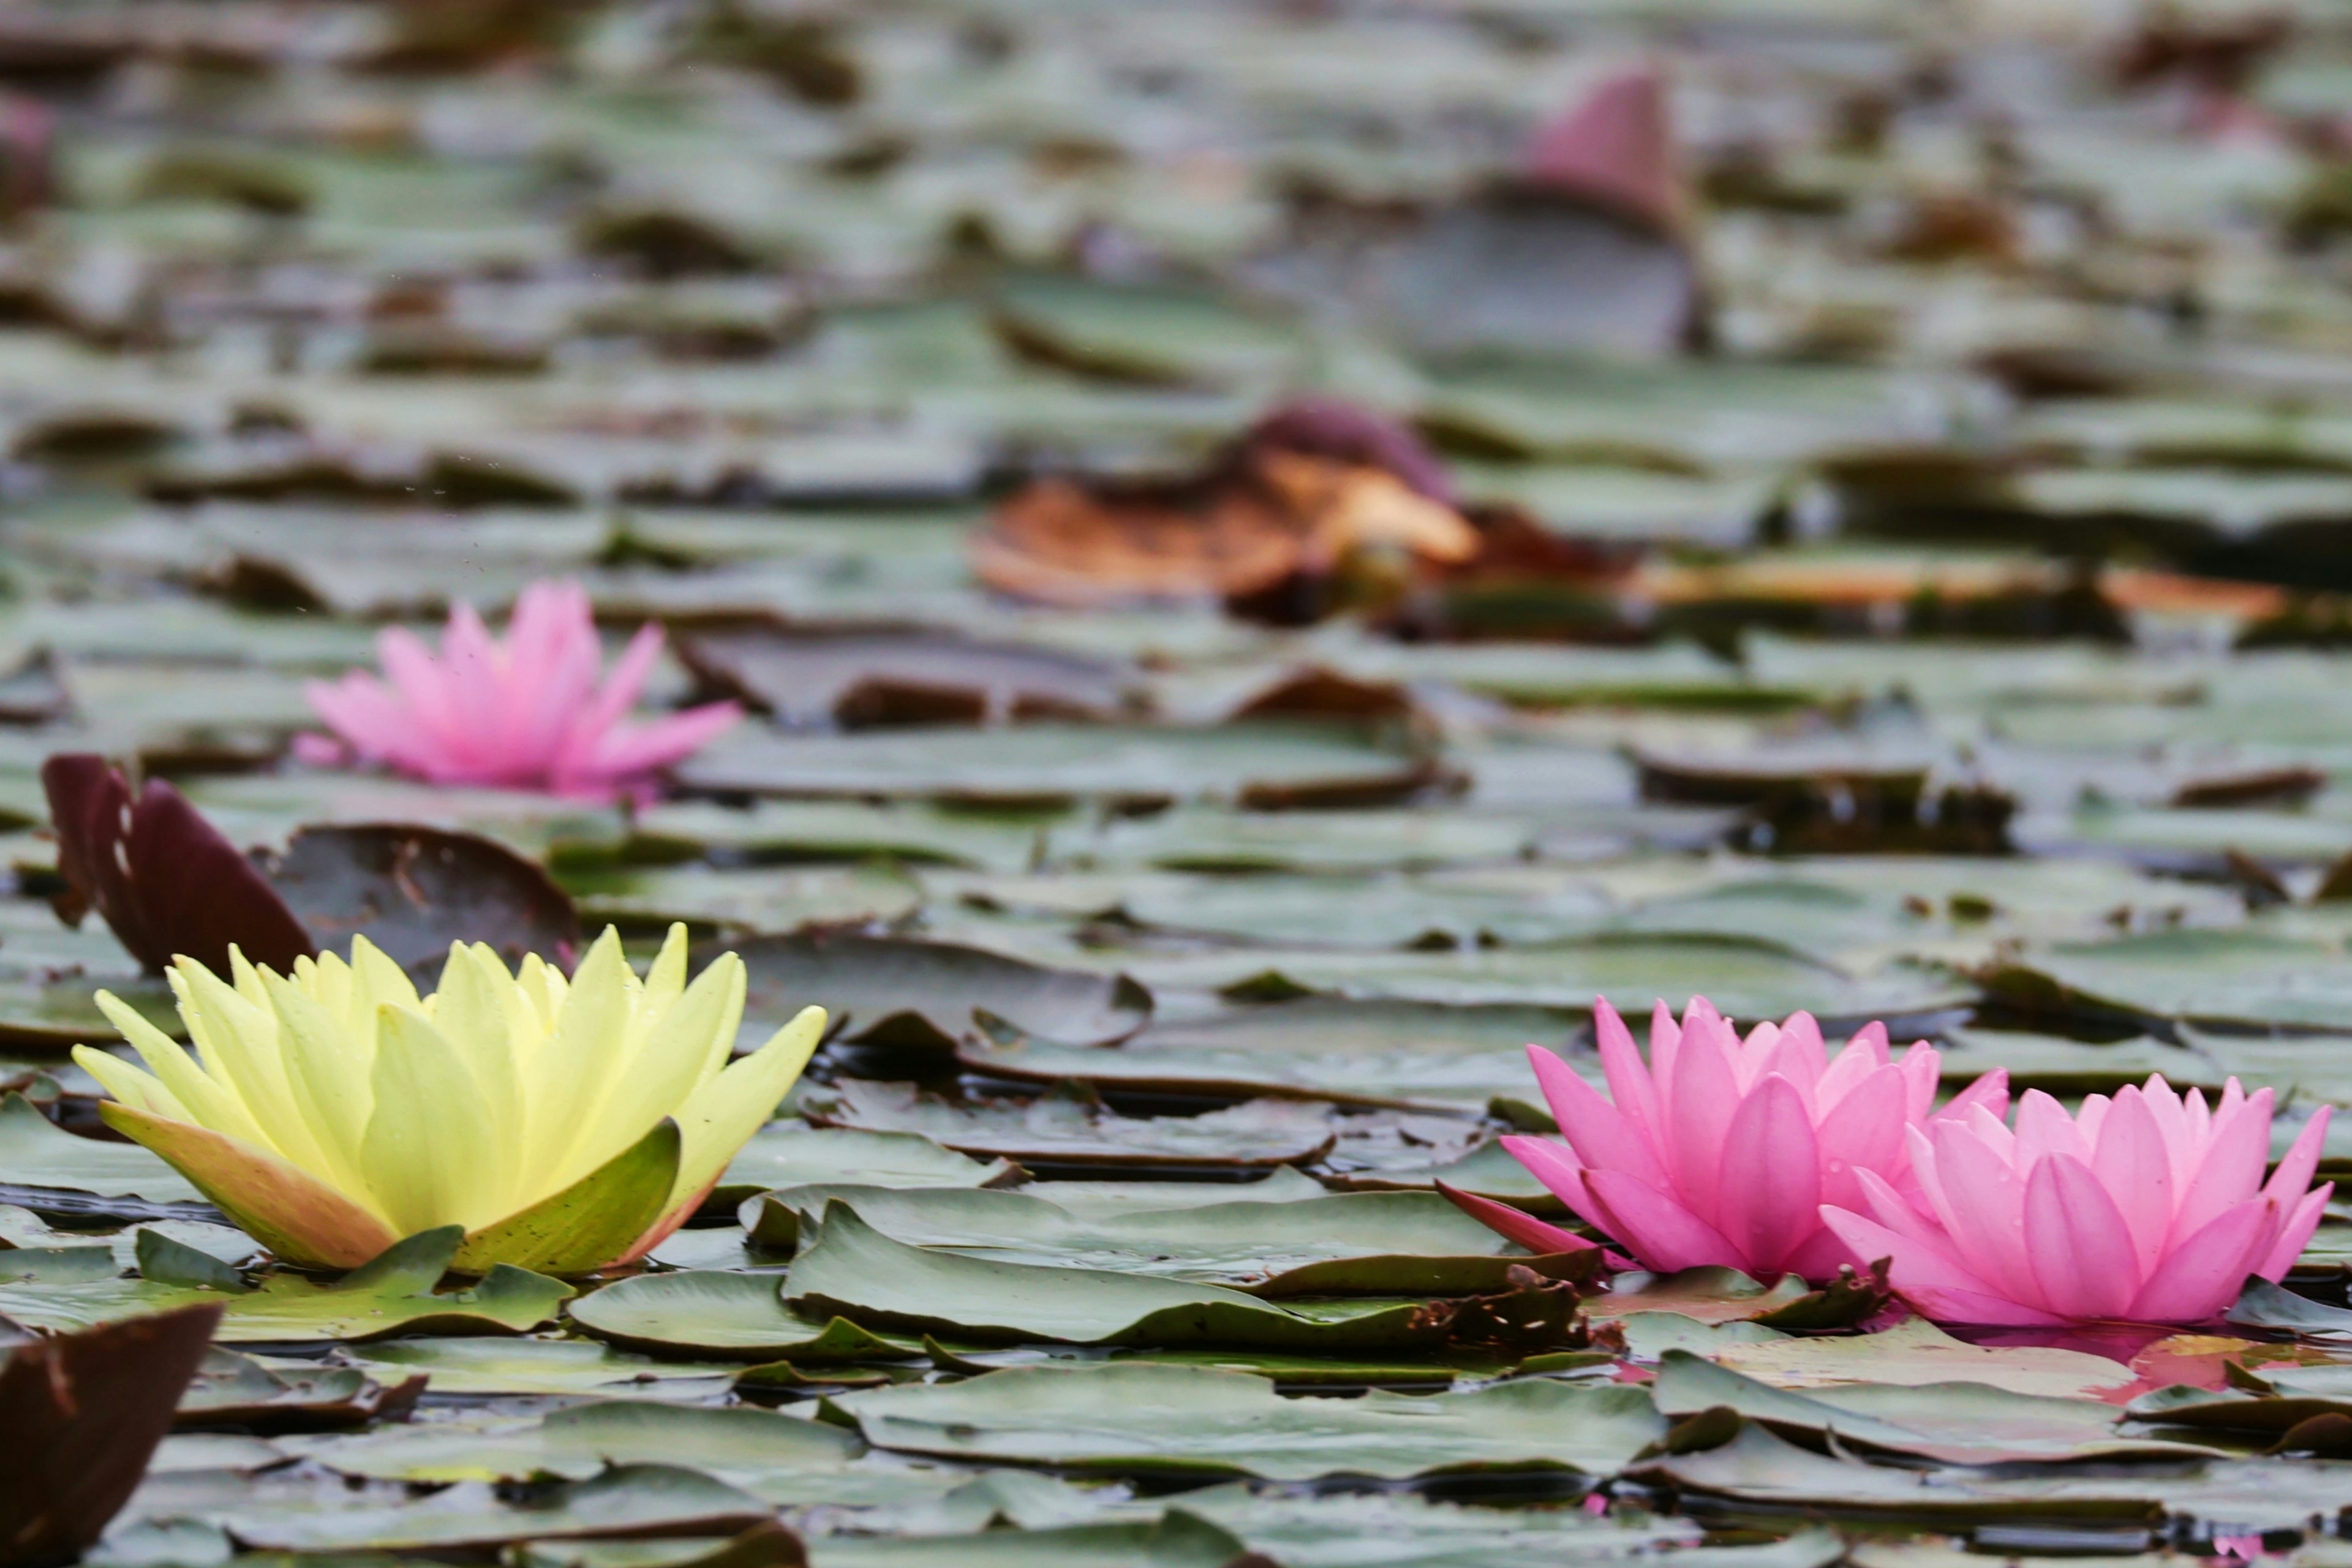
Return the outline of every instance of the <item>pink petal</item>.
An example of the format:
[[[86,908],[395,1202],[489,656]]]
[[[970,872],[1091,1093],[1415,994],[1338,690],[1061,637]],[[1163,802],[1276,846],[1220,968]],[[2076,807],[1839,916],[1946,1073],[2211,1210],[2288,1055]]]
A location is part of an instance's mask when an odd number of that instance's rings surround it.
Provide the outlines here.
[[[1683,1037],[1675,1061],[1672,1099],[1664,1132],[1664,1154],[1675,1191],[1692,1213],[1713,1223],[1718,1214],[1717,1185],[1727,1132],[1740,1100],[1727,1046],[1734,1037],[1727,1026],[1695,999],[1684,1020]]]
[[[2301,1196],[2279,1226],[2278,1233],[2255,1271],[2274,1283],[2294,1268],[2321,1221],[2327,1202],[2336,1187],[2331,1182]]]
[[[1943,1107],[1933,1113],[1927,1120],[1950,1120],[1966,1122],[1979,1108],[1984,1110],[1997,1121],[2007,1114],[2010,1098],[2008,1075],[2005,1068],[1996,1068],[1980,1076]],[[1906,1054],[1906,1065],[1921,1049],[1915,1047],[1913,1053]]]
[[[1818,1113],[1822,1113],[1840,1103],[1853,1089],[1885,1064],[1881,1058],[1864,1047],[1860,1036],[1843,1047],[1834,1058],[1829,1060],[1814,1089],[1813,1099]]]
[[[2171,1168],[2159,1127],[2144,1094],[2137,1087],[2126,1087],[2116,1096],[2099,1128],[2092,1168],[2103,1188],[2116,1199],[2134,1240],[2135,1277],[2143,1280],[2153,1275],[2170,1231],[2176,1201]]]
[[[1594,1211],[1586,1181],[1587,1173],[1567,1147],[1544,1138],[1523,1135],[1506,1135],[1499,1140],[1502,1146],[1556,1196],[1588,1222],[1605,1226],[1605,1221]]]
[[[1536,1254],[1540,1255],[1593,1249],[1596,1244],[1572,1232],[1552,1225],[1511,1205],[1458,1189],[1441,1180],[1435,1184],[1437,1190],[1461,1210],[1505,1237]]]
[[[2130,1306],[2140,1279],[2133,1236],[2122,1212],[2086,1163],[2073,1153],[2049,1153],[2033,1165],[2026,1184],[2023,1210],[2025,1243],[2043,1303],[2055,1313],[2077,1321],[2117,1317]]]
[[[1671,1097],[1674,1066],[1679,1053],[1681,1029],[1663,997],[1655,1002],[1651,1017],[1649,1062],[1657,1115],[1653,1124],[1660,1149],[1664,1149],[1664,1133],[1672,1118]]]
[[[1771,1060],[1778,1051],[1780,1041],[1780,1026],[1775,1023],[1765,1021],[1756,1025],[1743,1040],[1738,1040],[1727,1054],[1738,1091],[1744,1096],[1769,1069]]]
[[[1687,1268],[1712,1266],[1744,1267],[1741,1252],[1712,1226],[1671,1197],[1619,1171],[1594,1171],[1587,1173],[1587,1184],[1612,1218],[1607,1227],[1617,1240],[1649,1269],[1673,1273]]]
[[[1778,1072],[1803,1089],[1811,1091],[1826,1073],[1829,1060],[1819,1024],[1810,1013],[1801,1011],[1790,1016],[1780,1026],[1780,1040],[1774,1061],[1767,1071]]]
[[[2306,1121],[2263,1189],[2265,1194],[2284,1203],[2298,1198],[2309,1184],[2323,1152],[2326,1131],[2332,1119],[2333,1106],[2320,1105]]]
[[[1652,1186],[1667,1186],[1666,1173],[1650,1145],[1627,1118],[1549,1049],[1530,1044],[1526,1050],[1546,1100],[1580,1164],[1589,1168],[1622,1169]]]
[[[1778,1074],[1763,1079],[1738,1106],[1728,1128],[1721,1152],[1718,1229],[1749,1259],[1747,1270],[1761,1279],[1784,1271],[1791,1255],[1820,1228],[1820,1155],[1814,1131],[1798,1087]]]
[[[2179,1189],[2170,1237],[2177,1239],[2193,1236],[2222,1211],[2261,1191],[2269,1152],[2273,1091],[2265,1088],[2252,1097],[2233,1096],[2210,1121],[2202,1156]],[[2193,1128],[2196,1104],[2190,1100],[2190,1118]]]
[[[2063,1321],[2029,1304],[2012,1301],[1972,1273],[1948,1251],[1899,1234],[1873,1220],[1838,1206],[1824,1205],[1821,1212],[1822,1222],[1858,1258],[1869,1260],[1890,1258],[1890,1284],[1920,1314],[1938,1322],[2044,1327]]]
[[[1822,1284],[1834,1280],[1842,1268],[1851,1266],[1860,1269],[1885,1254],[1875,1254],[1870,1258],[1860,1258],[1832,1231],[1817,1220],[1811,1236],[1784,1261],[1783,1272],[1795,1274],[1811,1283]]]
[[[2042,1090],[2029,1090],[2019,1103],[2015,1130],[2018,1142],[2017,1164],[2029,1170],[2045,1156],[2062,1152],[2087,1163],[2091,1157],[2091,1147],[2060,1103]]]
[[[2011,1300],[2046,1308],[2029,1261],[2023,1233],[2024,1185],[2003,1152],[1987,1142],[1975,1120],[1966,1127],[1948,1121],[1933,1123],[1927,1136],[1932,1140],[1934,1184],[1926,1185],[1937,1218],[1967,1268]]]
[[[1822,1200],[1853,1209],[1862,1203],[1859,1172],[1899,1173],[1908,1164],[1904,1140],[1906,1105],[1906,1085],[1900,1069],[1890,1065],[1876,1068],[1822,1118],[1817,1135],[1822,1176]]]
[[[1648,1068],[1644,1065],[1623,1019],[1604,997],[1596,997],[1593,1013],[1597,1045],[1612,1102],[1652,1148],[1659,1147],[1659,1120],[1656,1096]]]
[[[2175,1245],[2129,1305],[2129,1317],[2151,1323],[2197,1323],[2216,1315],[2234,1300],[2259,1262],[2277,1218],[2277,1205],[2268,1198],[2256,1196],[2229,1207],[2181,1243]]]
[[[625,725],[606,732],[590,756],[583,773],[609,779],[622,779],[649,772],[684,758],[736,723],[741,718],[741,709],[730,700],[693,708],[639,725]]]

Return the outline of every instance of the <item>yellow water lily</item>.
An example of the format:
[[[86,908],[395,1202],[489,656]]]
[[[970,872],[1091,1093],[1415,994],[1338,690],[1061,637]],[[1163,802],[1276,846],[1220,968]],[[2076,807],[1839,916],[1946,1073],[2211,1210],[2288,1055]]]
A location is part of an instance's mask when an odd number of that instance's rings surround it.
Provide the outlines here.
[[[636,976],[609,927],[570,977],[531,954],[511,973],[488,946],[453,944],[436,993],[422,997],[401,967],[362,937],[347,963],[332,953],[298,960],[290,976],[251,965],[232,948],[228,980],[184,956],[166,973],[194,1050],[192,1054],[105,991],[96,1000],[149,1069],[83,1045],[74,1057],[114,1097],[100,1108],[108,1125],[161,1155],[280,1259],[301,1267],[354,1267],[409,1235],[456,1224],[467,1232],[454,1267],[476,1274],[501,1262],[555,1274],[578,1274],[640,1258],[689,1216],[799,1076],[824,1035],[824,1012],[808,1007],[753,1054],[729,1064],[746,998],[745,966],[730,952],[688,983],[685,929],[676,925],[646,977]]]

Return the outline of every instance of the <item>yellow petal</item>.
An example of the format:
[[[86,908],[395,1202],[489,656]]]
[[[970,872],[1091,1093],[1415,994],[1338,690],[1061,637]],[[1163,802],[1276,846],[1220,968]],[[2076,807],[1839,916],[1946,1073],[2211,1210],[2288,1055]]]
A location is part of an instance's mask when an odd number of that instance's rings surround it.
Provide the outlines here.
[[[480,957],[463,944],[453,942],[435,999],[434,1026],[467,1065],[479,1091],[483,1116],[500,1134],[491,1142],[489,1190],[501,1206],[516,1199],[521,1147],[522,1100],[510,1031],[507,998],[514,984],[494,959],[486,971]]]
[[[568,989],[564,976],[534,952],[524,955],[517,973],[517,981],[540,1016],[541,1033],[551,1034],[556,1026]]]
[[[407,973],[363,936],[354,936],[351,959],[355,1003],[364,1006],[364,1026],[373,1030],[378,1008],[388,1005],[421,1013],[421,1001]]]
[[[359,1154],[373,1106],[371,1079],[375,1043],[373,1036],[352,1038],[340,1015],[300,991],[293,983],[272,975],[266,982],[288,1070],[290,1091],[324,1159],[320,1171],[348,1190],[366,1188]]]
[[[451,1224],[473,1226],[498,1217],[500,1205],[488,1183],[495,1169],[491,1145],[502,1131],[484,1116],[478,1089],[463,1058],[420,1013],[388,1004],[378,1012],[377,1047],[371,1083],[373,1111],[361,1144],[360,1163],[368,1194],[401,1236]]]
[[[674,1005],[687,984],[688,945],[687,927],[683,922],[673,922],[667,931],[664,942],[648,972],[644,984],[645,1003],[649,1016],[658,1017]]]
[[[593,1167],[640,1139],[648,1127],[677,1110],[709,1074],[712,1040],[723,1026],[729,1041],[741,1013],[746,984],[742,962],[730,952],[709,966],[646,1031],[647,1044],[622,1065],[619,1078],[574,1151],[574,1163]]]
[[[370,1207],[264,1150],[211,1130],[157,1117],[125,1105],[101,1102],[100,1112],[110,1127],[142,1144],[171,1163],[233,1221],[284,1261],[300,1267],[348,1268],[363,1264],[400,1238]]]
[[[192,960],[182,960],[175,967],[187,984],[188,994],[203,1018],[208,1067],[233,1085],[268,1145],[307,1170],[324,1171],[327,1161],[294,1097],[281,1053],[274,1012],[254,1006],[238,991]],[[195,1018],[188,1017],[192,1035],[196,1028]]]
[[[194,1119],[156,1077],[116,1057],[87,1046],[76,1046],[71,1052],[72,1059],[99,1082],[116,1100],[135,1109],[176,1121],[194,1122]]]
[[[684,1141],[677,1183],[673,1190],[670,1213],[686,1204],[698,1204],[753,1133],[771,1119],[822,1041],[826,1021],[824,1009],[814,1006],[805,1008],[753,1055],[736,1061],[694,1091],[677,1115]]]
[[[184,1049],[110,992],[99,991],[95,997],[96,1005],[141,1057],[163,1087],[186,1110],[191,1121],[265,1148],[272,1147],[234,1091],[206,1073]]]
[[[579,964],[558,1015],[552,1037],[533,1069],[530,1096],[530,1151],[523,1168],[545,1180],[549,1192],[585,1173],[587,1166],[576,1157],[627,1055],[630,1013],[625,978],[630,974],[615,931],[608,927]]]
[[[242,953],[237,946],[232,942],[228,948],[232,984],[236,992],[257,1010],[268,1011],[269,1003],[258,971]]]

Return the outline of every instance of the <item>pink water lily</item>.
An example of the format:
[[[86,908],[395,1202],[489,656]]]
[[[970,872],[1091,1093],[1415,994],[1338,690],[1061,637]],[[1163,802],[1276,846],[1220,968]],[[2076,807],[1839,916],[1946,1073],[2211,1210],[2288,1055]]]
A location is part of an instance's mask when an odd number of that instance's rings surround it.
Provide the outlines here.
[[[2021,1096],[2014,1131],[1988,1107],[1908,1134],[1913,1192],[1864,1176],[1862,1205],[1829,1201],[1822,1218],[1858,1255],[1892,1257],[1892,1286],[1922,1315],[1949,1323],[2054,1325],[2106,1320],[2195,1324],[2228,1308],[2250,1274],[2275,1281],[2291,1268],[2318,1225],[2333,1184],[2306,1191],[2320,1155],[2331,1110],[2324,1106],[2311,1118],[2265,1184],[2273,1103],[2268,1087],[2249,1096],[2232,1077],[2210,1110],[2200,1089],[2180,1096],[2158,1074],[2140,1086],[2087,1098],[2076,1116],[2039,1090]]]
[[[1884,1024],[1868,1024],[1832,1058],[1816,1021],[1807,1013],[1758,1025],[1744,1039],[1704,998],[1692,1000],[1679,1026],[1662,1000],[1655,1008],[1646,1064],[1623,1021],[1604,999],[1594,1006],[1599,1051],[1610,1094],[1605,1098],[1551,1051],[1530,1045],[1529,1058],[1565,1140],[1507,1136],[1504,1146],[1573,1212],[1611,1236],[1645,1268],[1659,1271],[1727,1265],[1766,1280],[1790,1271],[1818,1280],[1884,1252],[1858,1254],[1822,1223],[1822,1204],[1860,1200],[1864,1172],[1901,1187],[1909,1178],[1906,1132],[1927,1119],[2007,1110],[2006,1075],[1988,1074],[1940,1112],[1934,1110],[1939,1055],[1923,1042],[1894,1058]],[[1550,1251],[1582,1243],[1568,1232],[1491,1204],[1463,1205],[1522,1245]]]
[[[740,717],[733,702],[710,703],[639,724],[626,721],[665,643],[662,630],[651,622],[639,629],[608,675],[586,593],[575,583],[539,582],[521,592],[503,641],[493,636],[468,605],[453,608],[437,658],[415,633],[387,628],[377,640],[385,679],[360,670],[305,688],[312,708],[343,745],[311,737],[302,754],[323,761],[342,752],[436,784],[490,785],[595,797],[642,792],[654,772],[690,753]]]

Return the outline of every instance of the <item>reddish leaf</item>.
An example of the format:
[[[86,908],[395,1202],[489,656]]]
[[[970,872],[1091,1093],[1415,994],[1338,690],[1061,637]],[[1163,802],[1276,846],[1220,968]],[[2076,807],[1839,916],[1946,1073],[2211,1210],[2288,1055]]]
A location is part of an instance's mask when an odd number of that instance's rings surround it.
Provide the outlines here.
[[[63,753],[48,758],[41,773],[59,842],[59,869],[68,890],[57,902],[60,916],[76,924],[94,907],[129,951],[151,970],[159,972],[182,953],[226,974],[228,947],[234,943],[250,961],[286,972],[296,958],[317,952],[311,937],[258,869],[166,782],[149,779],[135,798],[125,777],[95,753]]]
[[[198,1368],[222,1311],[218,1305],[205,1304],[19,1344],[0,1367],[0,1434],[5,1435],[9,1462],[0,1466],[0,1564],[18,1568],[70,1562],[94,1542],[139,1483],[156,1445],[171,1427],[178,1400]]]

